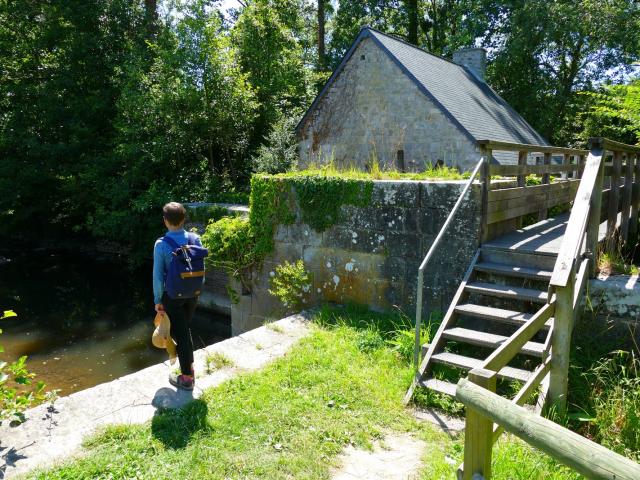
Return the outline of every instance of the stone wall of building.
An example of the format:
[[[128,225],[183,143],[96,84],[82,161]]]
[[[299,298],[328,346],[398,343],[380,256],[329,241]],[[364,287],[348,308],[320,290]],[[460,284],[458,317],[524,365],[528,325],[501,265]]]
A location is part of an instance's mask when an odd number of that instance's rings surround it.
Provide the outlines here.
[[[299,151],[303,166],[312,163],[325,163],[332,159],[337,165],[364,168],[375,157],[383,168],[394,167],[399,170],[414,171],[424,170],[425,166],[441,160],[447,165],[469,170],[479,161],[480,154],[476,147],[445,115],[436,105],[431,102],[388,56],[369,38],[362,41],[300,132]]]
[[[240,296],[240,301],[232,306],[232,333],[237,334],[261,325],[270,318],[280,318],[285,312],[278,300],[268,293],[269,281],[278,265],[286,261],[292,262],[302,259],[313,280],[304,302],[310,306],[323,302],[363,304],[378,310],[402,309],[410,318],[414,317],[418,267],[464,187],[465,181],[434,182],[400,181],[375,181],[370,205],[361,208],[347,205],[342,207],[342,220],[323,232],[318,232],[300,221],[301,211],[296,212],[296,222],[290,225],[279,225],[275,234],[274,251],[254,274],[252,291]],[[479,240],[480,195],[479,187],[473,187],[445,236],[425,275],[425,311],[445,311],[449,304],[477,248]]]

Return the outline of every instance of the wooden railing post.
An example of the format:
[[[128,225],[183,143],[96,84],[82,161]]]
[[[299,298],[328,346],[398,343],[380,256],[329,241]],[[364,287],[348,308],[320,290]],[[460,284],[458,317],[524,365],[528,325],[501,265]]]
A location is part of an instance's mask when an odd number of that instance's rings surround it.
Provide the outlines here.
[[[490,164],[492,156],[492,149],[482,148],[481,152],[484,161],[480,171],[481,193],[481,243],[485,242],[489,239],[488,222],[488,201],[490,186]]]
[[[632,199],[631,218],[629,232],[631,240],[635,242],[637,240],[640,202],[640,155],[637,154],[629,156],[632,161],[634,174],[632,189]]]
[[[538,213],[538,220],[541,221],[547,219],[548,205],[548,198],[544,203],[543,207]],[[550,165],[552,156],[551,152],[545,152],[544,157],[543,164],[547,166]],[[541,184],[550,184],[550,174],[545,172],[542,176]]]
[[[525,165],[527,164],[527,160],[528,152],[526,151],[520,151],[518,155],[518,165]],[[517,186],[520,187],[524,187],[526,184],[526,176],[524,175],[518,175],[517,178]]]
[[[574,319],[574,311],[573,306],[575,282],[575,263],[571,268],[568,281],[566,287],[556,287],[555,293],[556,297],[556,303],[552,336],[552,353],[549,392],[549,399],[556,412],[562,415],[566,410],[567,393],[571,338]]]
[[[464,458],[462,480],[472,480],[476,474],[480,474],[484,480],[489,480],[491,477],[491,464],[493,441],[493,421],[482,415],[471,407],[467,407],[466,412]],[[496,372],[478,368],[470,371],[468,377],[469,381],[494,393],[496,389]]]
[[[627,243],[629,232],[630,209],[631,207],[633,183],[633,155],[629,153],[625,153],[625,179],[622,202],[621,223],[621,237],[623,244]]]
[[[610,179],[610,187],[608,209],[606,243],[608,251],[613,251],[615,246],[615,233],[619,208],[619,198],[621,169],[621,163],[622,155],[620,151],[616,151],[613,155],[613,164],[612,173]]]
[[[577,162],[578,165],[584,165],[585,163],[586,158],[585,155],[579,155]],[[581,170],[577,170],[576,173],[576,178],[581,179],[582,177],[582,172]]]
[[[565,153],[563,156],[563,160],[562,164],[566,166],[571,164],[571,157],[573,157],[569,154]],[[564,171],[566,172],[562,172],[561,178],[566,181],[569,177],[569,171]]]

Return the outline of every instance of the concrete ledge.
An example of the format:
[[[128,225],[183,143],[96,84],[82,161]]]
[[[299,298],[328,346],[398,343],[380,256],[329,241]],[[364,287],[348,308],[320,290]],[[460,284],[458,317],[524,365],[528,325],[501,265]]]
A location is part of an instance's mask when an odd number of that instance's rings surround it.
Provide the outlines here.
[[[12,428],[6,421],[0,428],[0,478],[8,478],[24,473],[37,467],[48,467],[80,452],[79,448],[84,438],[104,426],[112,424],[139,424],[150,420],[159,408],[180,408],[201,395],[204,389],[215,386],[241,373],[259,369],[271,361],[283,356],[296,342],[310,332],[308,314],[304,313],[288,317],[202,349],[195,352],[196,388],[191,392],[177,390],[168,383],[168,373],[178,365],[170,366],[168,361],[57,400],[52,409],[47,403],[26,411],[27,422]],[[233,366],[224,368],[206,375],[206,355],[216,352],[223,354],[233,361]]]
[[[600,276],[596,279],[590,280],[588,294],[591,305],[598,315],[602,315],[620,318],[627,321],[636,321],[640,320],[640,281],[637,275],[632,276],[628,275],[615,275],[611,276]]]

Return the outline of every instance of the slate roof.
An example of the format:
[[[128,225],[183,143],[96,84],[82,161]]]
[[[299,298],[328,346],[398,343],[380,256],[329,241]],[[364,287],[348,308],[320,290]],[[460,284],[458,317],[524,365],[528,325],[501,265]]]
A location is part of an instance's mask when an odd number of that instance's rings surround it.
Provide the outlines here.
[[[401,69],[444,113],[470,140],[474,141],[487,139],[499,141],[543,145],[549,145],[547,141],[537,132],[504,100],[485,83],[464,67],[427,52],[392,36],[383,33],[369,27],[364,27],[345,56],[340,64],[298,125],[298,131],[344,67],[360,42],[366,38],[371,38]]]

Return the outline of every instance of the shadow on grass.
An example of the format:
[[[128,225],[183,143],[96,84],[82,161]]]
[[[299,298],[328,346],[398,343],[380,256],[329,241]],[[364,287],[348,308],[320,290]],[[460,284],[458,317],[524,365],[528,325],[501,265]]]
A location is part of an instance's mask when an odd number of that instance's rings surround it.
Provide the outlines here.
[[[165,447],[172,449],[181,449],[185,448],[196,434],[208,431],[210,428],[207,422],[207,418],[208,408],[206,402],[200,399],[196,399],[179,409],[159,409],[154,416],[151,423],[151,429],[152,435],[163,443]]]

